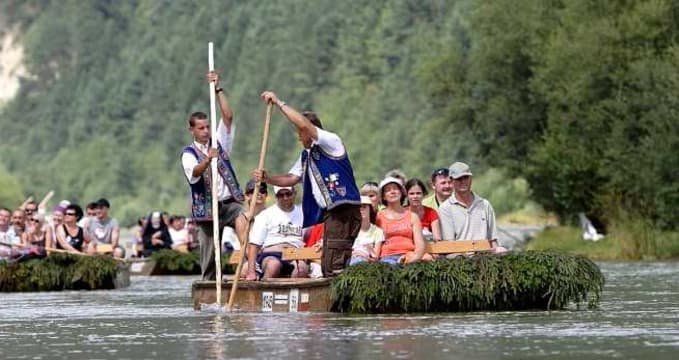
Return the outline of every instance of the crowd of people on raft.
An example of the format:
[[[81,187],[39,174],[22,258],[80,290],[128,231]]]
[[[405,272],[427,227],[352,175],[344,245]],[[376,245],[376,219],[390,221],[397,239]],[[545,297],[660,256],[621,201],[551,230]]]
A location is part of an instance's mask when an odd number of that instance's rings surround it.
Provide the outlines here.
[[[181,151],[181,163],[191,196],[191,219],[154,212],[139,221],[135,240],[143,245],[136,255],[149,256],[153,251],[173,248],[182,252],[196,249],[200,252],[201,274],[204,280],[216,279],[215,251],[239,249],[247,263],[240,275],[249,280],[283,277],[334,276],[348,266],[367,261],[379,261],[391,264],[431,260],[437,255],[426,253],[426,241],[457,240],[488,240],[494,253],[507,251],[497,243],[494,209],[488,201],[472,191],[472,172],[468,164],[459,162],[434,170],[428,180],[431,189],[419,178],[408,178],[399,171],[390,172],[378,182],[366,182],[359,188],[355,181],[351,162],[343,142],[338,135],[325,129],[316,113],[298,111],[283,101],[273,91],[264,91],[259,97],[268,106],[275,106],[294,127],[303,149],[297,160],[285,174],[269,174],[264,168],[253,169],[250,179],[242,191],[230,161],[234,138],[233,113],[215,71],[210,71],[206,77],[214,92],[222,116],[213,135],[206,113],[194,112],[188,116],[188,129],[194,140]],[[91,253],[100,252],[99,247],[106,244],[115,258],[125,256],[125,250],[120,243],[118,222],[108,216],[110,204],[105,198],[87,205],[85,216],[78,205],[61,202],[47,225],[36,203],[30,202],[10,213],[7,209],[0,209],[0,239],[7,249],[18,241],[66,251]],[[314,247],[322,253],[320,262],[301,260],[287,261],[282,256],[285,248]],[[222,246],[215,250],[212,237],[214,224],[218,224]],[[266,207],[269,185],[275,197],[275,203]],[[218,214],[212,214],[213,199],[217,204]],[[211,135],[217,139],[216,144],[212,144]],[[301,192],[301,205],[296,201]]]
[[[349,266],[362,262],[379,261],[390,264],[435,260],[439,255],[425,253],[426,241],[487,239],[495,242],[494,252],[505,252],[505,248],[497,245],[496,227],[494,210],[488,201],[471,191],[472,173],[468,164],[457,162],[446,168],[440,168],[433,171],[427,183],[419,178],[408,178],[399,170],[392,170],[380,181],[367,181],[360,187],[361,215],[360,230],[353,243]],[[324,229],[323,222],[304,229],[301,205],[297,203],[298,191],[296,186],[272,186],[275,203],[265,207],[269,193],[266,183],[260,183],[252,225],[249,233],[248,258],[256,259],[244,265],[243,276],[253,275],[257,280],[281,277],[322,277],[320,265],[317,261],[282,260],[282,253],[285,248],[316,247],[319,251]],[[235,232],[227,231],[222,238],[222,251],[227,252],[241,248]],[[250,202],[255,186],[255,179],[250,179],[246,186],[246,203]]]
[[[132,237],[123,243],[120,234],[120,226],[117,220],[109,215],[110,202],[104,198],[88,203],[84,209],[78,204],[65,200],[60,201],[48,214],[43,203],[38,203],[30,198],[13,210],[0,205],[0,259],[13,259],[29,254],[37,255],[49,252],[67,252],[81,254],[109,254],[117,258],[150,256],[153,251],[164,249],[174,249],[178,251],[187,252],[199,247],[194,237],[195,223],[182,215],[170,215],[166,212],[154,211],[140,218],[131,232]]]

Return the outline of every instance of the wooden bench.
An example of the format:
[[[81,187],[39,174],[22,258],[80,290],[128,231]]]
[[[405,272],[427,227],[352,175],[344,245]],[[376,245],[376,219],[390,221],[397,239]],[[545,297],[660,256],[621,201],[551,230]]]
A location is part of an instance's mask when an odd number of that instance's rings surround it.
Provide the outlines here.
[[[434,254],[449,254],[485,252],[491,251],[492,248],[489,240],[446,240],[435,242],[427,242],[425,246],[425,253]],[[316,247],[305,247],[303,248],[285,248],[282,254],[282,260],[288,261],[295,260],[320,260],[322,256],[322,251],[317,251]],[[240,261],[241,253],[239,250],[234,250],[229,259],[229,264],[236,264]]]
[[[103,243],[98,243],[96,246],[96,252],[99,254],[106,254],[113,253],[113,248],[111,244]]]
[[[284,249],[282,256],[282,260],[290,261],[291,260],[320,260],[322,256],[322,251],[318,251],[318,249],[314,247],[304,247],[302,248],[288,248]]]
[[[240,262],[242,255],[242,254],[240,250],[234,250],[231,254],[228,261],[229,264],[236,265]]]
[[[316,248],[310,247],[306,247],[304,248],[287,248],[283,250],[281,259],[287,261],[296,260],[321,260],[322,252],[316,250]],[[229,258],[229,264],[238,264],[242,255],[240,250],[234,250],[231,254]]]
[[[436,242],[427,242],[425,246],[425,252],[431,254],[450,254],[474,252],[484,252],[491,251],[492,247],[489,240],[443,240]]]

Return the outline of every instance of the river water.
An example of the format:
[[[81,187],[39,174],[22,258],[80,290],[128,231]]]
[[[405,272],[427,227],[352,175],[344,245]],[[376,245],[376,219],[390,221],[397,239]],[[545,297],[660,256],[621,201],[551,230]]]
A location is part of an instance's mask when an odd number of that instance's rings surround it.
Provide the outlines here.
[[[586,310],[514,312],[353,316],[338,314],[294,314],[212,313],[192,310],[190,294],[191,277],[133,277],[131,287],[115,291],[26,293],[0,293],[0,359],[230,359],[234,358],[333,359],[516,359],[539,358],[562,359],[679,359],[679,262],[655,262],[651,263],[600,263],[607,280],[600,309],[592,311]]]

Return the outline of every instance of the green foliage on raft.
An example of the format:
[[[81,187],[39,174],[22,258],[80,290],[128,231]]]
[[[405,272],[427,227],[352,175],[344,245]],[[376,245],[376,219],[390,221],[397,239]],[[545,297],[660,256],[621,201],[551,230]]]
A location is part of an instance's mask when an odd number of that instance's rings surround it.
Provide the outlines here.
[[[331,288],[331,297],[334,303],[334,310],[342,312],[359,313],[438,312],[488,310],[562,309],[573,303],[579,305],[586,303],[590,309],[598,306],[605,280],[598,266],[586,257],[549,252],[528,251],[501,256],[491,255],[480,255],[404,265],[389,265],[377,262],[361,263],[348,268],[333,281]]]
[[[181,275],[200,274],[200,262],[199,255],[194,252],[184,253],[168,249],[164,249],[152,253],[151,259],[156,261],[156,267],[153,274],[174,275]]]
[[[163,249],[152,253],[151,258],[156,261],[156,266],[152,274],[155,275],[193,275],[200,274],[200,256],[198,252],[193,252],[185,253],[167,249]],[[223,272],[225,274],[230,274],[234,272],[234,267],[228,263],[228,256],[222,256],[221,260]]]
[[[105,256],[80,256],[65,254],[52,254],[44,259],[33,259],[14,263],[0,262],[0,292],[9,292],[49,291],[68,290],[81,290],[110,289],[114,288],[114,281],[116,277],[118,265],[112,258]]]

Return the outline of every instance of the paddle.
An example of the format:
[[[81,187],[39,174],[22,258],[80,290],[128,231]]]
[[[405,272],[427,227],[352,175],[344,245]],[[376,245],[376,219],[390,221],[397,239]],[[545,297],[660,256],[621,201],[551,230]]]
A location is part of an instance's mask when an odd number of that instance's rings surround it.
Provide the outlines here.
[[[270,102],[267,106],[262,141],[258,166],[259,171],[263,170],[268,139],[270,121],[272,109],[272,105]],[[232,311],[238,282],[240,277],[244,256],[240,256],[232,285],[227,307],[228,311]],[[249,204],[249,214],[254,214],[254,210],[257,198],[257,192],[260,186],[261,181],[258,180],[255,185],[255,190]],[[249,241],[249,236],[246,236],[245,241],[241,248],[241,254],[246,254]],[[249,226],[250,222],[247,223],[245,234],[249,234]],[[255,259],[250,259],[247,261],[255,261]]]
[[[217,190],[217,185],[216,176],[219,176],[217,168],[217,157],[211,160],[211,174],[213,181],[211,181],[211,189],[213,229],[213,240],[216,274],[216,299],[218,304],[221,304],[221,291],[222,279],[221,256],[221,251],[219,235],[219,222]],[[213,80],[209,84],[210,106],[211,146],[215,147],[217,143],[217,136],[216,131],[217,127],[216,120],[216,88]],[[209,71],[214,71],[214,61],[213,42],[209,42],[208,47],[208,55]]]

